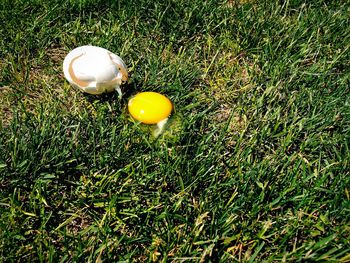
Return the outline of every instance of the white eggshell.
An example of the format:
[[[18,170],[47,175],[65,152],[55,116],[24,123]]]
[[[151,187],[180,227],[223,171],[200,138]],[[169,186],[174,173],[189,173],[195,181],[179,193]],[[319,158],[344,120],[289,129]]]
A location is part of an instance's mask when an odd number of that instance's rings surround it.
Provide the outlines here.
[[[94,46],[81,46],[71,51],[64,59],[63,66],[64,75],[70,84],[79,88],[83,91],[92,94],[100,94],[117,90],[121,97],[120,85],[128,79],[127,67],[121,58],[115,54],[103,48]]]

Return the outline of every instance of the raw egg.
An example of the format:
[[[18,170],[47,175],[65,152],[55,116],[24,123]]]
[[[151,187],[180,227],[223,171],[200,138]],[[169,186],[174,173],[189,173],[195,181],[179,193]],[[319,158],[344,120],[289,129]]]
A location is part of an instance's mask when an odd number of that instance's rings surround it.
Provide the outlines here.
[[[128,105],[128,109],[132,117],[137,120],[143,123],[148,124],[158,124],[163,122],[167,120],[172,111],[173,106],[170,100],[165,96],[161,94],[154,92],[143,92],[138,94],[130,99]]]

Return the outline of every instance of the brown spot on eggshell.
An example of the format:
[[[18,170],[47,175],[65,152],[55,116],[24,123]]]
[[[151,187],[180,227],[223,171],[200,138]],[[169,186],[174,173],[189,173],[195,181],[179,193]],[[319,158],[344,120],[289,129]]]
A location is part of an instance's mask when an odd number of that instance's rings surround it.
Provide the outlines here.
[[[69,69],[68,69],[71,79],[72,77],[73,82],[74,82],[78,85],[82,87],[87,87],[89,86],[89,82],[83,81],[78,79],[75,74],[73,68],[73,63],[82,56],[85,54],[82,54],[72,59],[69,65]]]
[[[126,70],[123,65],[120,64],[115,62],[112,57],[111,55],[113,54],[109,53],[108,54],[111,60],[118,68],[118,69],[122,74],[122,81],[125,81],[123,82],[127,81],[128,77],[128,74]]]

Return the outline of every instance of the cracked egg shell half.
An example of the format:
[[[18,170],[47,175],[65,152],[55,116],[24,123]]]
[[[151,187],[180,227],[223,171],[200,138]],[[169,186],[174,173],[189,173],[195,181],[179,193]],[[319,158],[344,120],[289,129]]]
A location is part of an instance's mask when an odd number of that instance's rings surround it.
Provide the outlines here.
[[[143,123],[148,124],[157,124],[167,119],[170,115],[173,109],[173,106],[170,100],[165,96],[159,93],[153,92],[142,92],[137,94],[129,100],[128,104],[128,108],[129,112],[134,119]]]
[[[94,46],[80,46],[68,53],[64,60],[63,65],[64,76],[70,84],[89,94],[100,94],[117,90],[121,96],[120,86],[123,82],[127,81],[128,77],[127,68],[123,60],[115,54],[103,48]]]

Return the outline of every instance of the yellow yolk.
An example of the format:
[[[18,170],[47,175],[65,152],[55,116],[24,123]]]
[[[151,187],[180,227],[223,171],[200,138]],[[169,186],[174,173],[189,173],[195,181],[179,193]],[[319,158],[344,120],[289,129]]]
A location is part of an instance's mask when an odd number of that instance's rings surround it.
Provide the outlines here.
[[[129,100],[128,109],[132,117],[137,120],[143,123],[148,124],[156,124],[165,119],[171,114],[172,110],[172,103],[168,98],[161,94],[154,92],[144,92],[136,94],[136,96]]]

